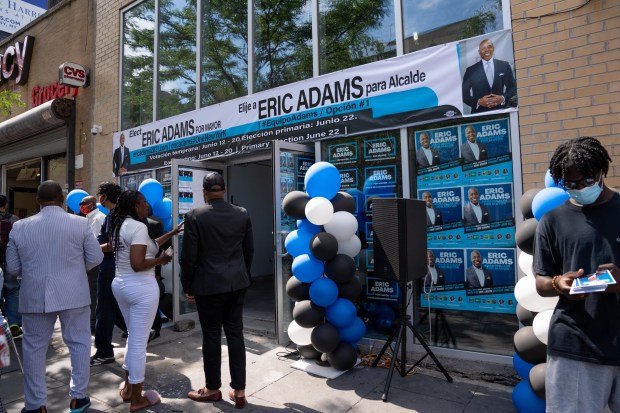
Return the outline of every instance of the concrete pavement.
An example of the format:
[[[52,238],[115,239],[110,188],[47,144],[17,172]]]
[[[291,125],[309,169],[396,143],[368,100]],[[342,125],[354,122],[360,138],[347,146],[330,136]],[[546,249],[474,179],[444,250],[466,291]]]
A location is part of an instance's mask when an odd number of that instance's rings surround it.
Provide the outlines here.
[[[411,375],[403,378],[395,371],[386,403],[381,400],[388,371],[386,367],[373,368],[368,365],[373,357],[335,379],[326,379],[290,367],[296,359],[292,350],[277,345],[272,339],[256,335],[247,335],[247,386],[246,393],[249,405],[243,411],[264,413],[291,412],[321,413],[326,412],[408,412],[433,413],[460,412],[511,413],[516,412],[511,400],[512,386],[467,379],[457,372],[449,371],[455,381],[449,384],[444,376],[430,365],[426,368],[416,368]],[[237,411],[227,397],[229,379],[226,349],[223,345],[222,389],[225,400],[213,403],[195,403],[185,396],[190,389],[205,386],[201,352],[202,335],[198,323],[196,329],[179,333],[169,327],[162,329],[161,337],[151,342],[148,347],[145,389],[156,389],[162,396],[162,403],[144,411],[155,412],[232,412]],[[124,376],[121,366],[125,341],[116,329],[114,341],[117,346],[115,363],[91,368],[89,391],[92,402],[91,413],[104,412],[129,412],[129,405],[120,399],[117,389]],[[57,324],[48,353],[47,375],[48,393],[47,409],[49,413],[68,412],[68,385],[70,378],[70,359]],[[0,397],[7,413],[19,413],[24,405],[22,376],[15,359],[12,366],[0,374]],[[21,340],[15,339],[19,348]]]

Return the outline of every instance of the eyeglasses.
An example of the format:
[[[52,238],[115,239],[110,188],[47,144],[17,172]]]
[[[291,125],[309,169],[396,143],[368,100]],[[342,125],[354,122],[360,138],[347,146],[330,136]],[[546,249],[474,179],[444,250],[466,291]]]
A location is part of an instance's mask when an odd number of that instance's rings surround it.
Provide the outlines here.
[[[567,189],[571,189],[571,190],[579,188],[589,187],[597,183],[599,179],[595,177],[589,177],[574,181],[569,180],[565,180],[562,182],[563,186]]]

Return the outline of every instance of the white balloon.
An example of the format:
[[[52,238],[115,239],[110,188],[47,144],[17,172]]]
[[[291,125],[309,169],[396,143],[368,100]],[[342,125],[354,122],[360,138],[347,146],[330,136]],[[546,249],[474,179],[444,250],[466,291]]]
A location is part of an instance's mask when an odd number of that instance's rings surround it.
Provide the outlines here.
[[[299,345],[311,345],[311,335],[314,328],[306,328],[302,327],[293,320],[289,325],[287,332],[289,336],[290,340]]]
[[[346,211],[339,211],[334,213],[330,221],[324,224],[325,231],[331,234],[339,241],[345,241],[350,239],[357,232],[358,226],[358,222],[354,215]]]
[[[314,197],[306,204],[305,211],[306,217],[312,224],[319,225],[323,225],[330,221],[334,214],[333,206],[329,200],[323,197]]]
[[[560,297],[543,297],[538,294],[536,290],[536,278],[532,276],[527,276],[520,279],[515,286],[514,291],[515,297],[518,303],[524,308],[530,311],[538,313],[550,309],[554,309]]]
[[[347,255],[353,258],[358,255],[361,250],[361,241],[357,235],[353,235],[351,238],[345,241],[338,241],[338,249],[337,253]]]
[[[520,270],[525,274],[531,276],[533,276],[533,270],[532,266],[533,264],[533,256],[522,251],[520,251],[518,257],[518,265]]]
[[[534,333],[538,339],[546,345],[548,340],[548,332],[550,321],[554,311],[554,309],[550,309],[539,313],[534,317],[532,326]]]

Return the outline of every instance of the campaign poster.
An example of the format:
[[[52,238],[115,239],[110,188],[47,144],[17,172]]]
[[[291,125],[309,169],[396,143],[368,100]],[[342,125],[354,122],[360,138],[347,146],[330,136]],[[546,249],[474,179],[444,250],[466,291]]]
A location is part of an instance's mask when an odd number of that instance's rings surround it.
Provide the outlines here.
[[[424,280],[424,284],[425,290],[432,286],[432,291],[436,292],[456,290],[460,290],[465,287],[463,275],[465,262],[463,249],[429,248],[427,251],[427,273]]]
[[[465,273],[465,281],[467,290],[469,295],[510,292],[514,291],[516,268],[515,249],[485,248],[487,249],[465,249],[467,266]]]
[[[397,148],[395,136],[388,136],[384,137],[380,137],[373,139],[368,139],[363,142],[363,152],[364,160],[367,162],[379,160],[392,160],[396,158],[396,152]]]
[[[381,278],[367,277],[366,282],[366,298],[376,300],[397,302],[399,297],[399,287],[397,282],[388,281]]]
[[[446,187],[439,189],[434,189],[418,190],[418,199],[423,200],[426,204],[427,243],[429,247],[454,246],[460,245],[463,239],[462,191],[462,187]]]
[[[512,172],[511,149],[509,119],[505,118],[488,121],[459,125],[461,143],[460,148],[460,154],[462,161],[462,178],[466,180],[474,180],[478,183],[512,181]]]
[[[441,128],[418,131],[415,132],[416,167],[418,175],[423,175],[435,172],[439,170],[445,170],[457,167],[459,166],[459,130],[457,126],[450,126]]]
[[[463,209],[463,219],[465,240],[469,246],[472,240],[478,247],[490,246],[513,247],[515,243],[514,239],[515,231],[513,187],[509,182],[504,184],[465,186],[463,192],[465,198]]]

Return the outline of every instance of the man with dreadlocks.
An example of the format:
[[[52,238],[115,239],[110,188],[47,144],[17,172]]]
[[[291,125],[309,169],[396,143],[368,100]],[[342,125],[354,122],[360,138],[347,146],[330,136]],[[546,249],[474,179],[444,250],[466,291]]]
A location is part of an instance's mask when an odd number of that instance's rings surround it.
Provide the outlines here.
[[[546,378],[546,401],[548,413],[603,412],[607,404],[613,412],[620,412],[620,284],[609,285],[604,292],[587,294],[570,295],[570,288],[574,280],[585,275],[608,270],[620,283],[620,194],[604,184],[611,160],[607,151],[597,139],[585,137],[571,140],[560,145],[552,156],[549,169],[555,182],[565,188],[570,197],[568,201],[545,214],[538,224],[535,241],[534,267],[538,293],[543,296],[560,296],[550,323],[548,335]]]

